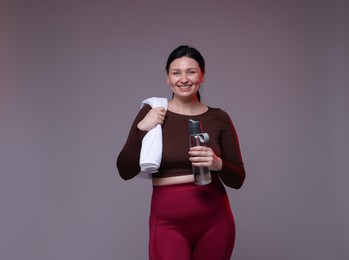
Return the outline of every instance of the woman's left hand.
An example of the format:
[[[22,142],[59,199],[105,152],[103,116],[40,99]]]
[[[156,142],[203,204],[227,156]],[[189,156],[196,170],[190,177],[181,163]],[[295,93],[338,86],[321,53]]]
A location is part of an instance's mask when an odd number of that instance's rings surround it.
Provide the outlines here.
[[[209,147],[203,146],[195,146],[190,148],[189,153],[190,157],[189,160],[191,161],[193,166],[204,167],[208,167],[210,170],[215,171],[220,171],[222,168],[222,159],[215,155],[214,151]]]

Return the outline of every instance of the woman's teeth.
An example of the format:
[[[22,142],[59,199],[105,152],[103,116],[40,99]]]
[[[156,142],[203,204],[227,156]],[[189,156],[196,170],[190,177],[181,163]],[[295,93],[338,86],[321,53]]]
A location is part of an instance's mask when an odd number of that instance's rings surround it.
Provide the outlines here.
[[[191,87],[187,85],[185,86],[179,86],[179,88],[189,88]]]

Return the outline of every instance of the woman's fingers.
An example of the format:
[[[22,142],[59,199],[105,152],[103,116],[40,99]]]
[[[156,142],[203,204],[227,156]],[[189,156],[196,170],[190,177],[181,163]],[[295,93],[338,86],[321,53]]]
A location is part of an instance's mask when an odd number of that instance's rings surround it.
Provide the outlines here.
[[[222,169],[222,160],[217,156],[215,154],[211,148],[210,147],[200,146],[196,146],[191,148],[190,147],[189,154],[190,156],[189,160],[191,161],[193,166],[206,167],[207,167],[211,170],[213,170],[218,171]]]
[[[139,129],[145,131],[149,131],[153,128],[158,124],[163,124],[166,114],[166,109],[162,107],[157,107],[159,108],[154,108],[150,110],[142,120],[137,125]]]
[[[212,161],[214,157],[214,153],[211,148],[203,146],[197,146],[190,148],[189,153],[190,157],[191,155],[190,160],[193,162],[199,162],[208,163],[212,162]]]
[[[153,112],[155,119],[155,123],[159,124],[163,124],[164,118],[165,120],[166,113],[166,109],[162,107],[157,107],[159,108],[155,108],[151,110]]]

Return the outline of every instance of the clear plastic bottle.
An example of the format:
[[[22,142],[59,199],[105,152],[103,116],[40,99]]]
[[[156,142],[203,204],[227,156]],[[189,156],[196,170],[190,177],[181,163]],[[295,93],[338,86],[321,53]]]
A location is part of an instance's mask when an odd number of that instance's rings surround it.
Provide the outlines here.
[[[209,139],[209,135],[206,133],[202,133],[202,129],[201,122],[190,119],[189,122],[189,134],[190,132],[189,141],[190,147],[199,146],[206,146],[206,143]],[[193,166],[192,169],[194,175],[195,183],[195,184],[200,185],[205,185],[210,183],[211,181],[211,175],[210,171],[208,167],[199,167]]]

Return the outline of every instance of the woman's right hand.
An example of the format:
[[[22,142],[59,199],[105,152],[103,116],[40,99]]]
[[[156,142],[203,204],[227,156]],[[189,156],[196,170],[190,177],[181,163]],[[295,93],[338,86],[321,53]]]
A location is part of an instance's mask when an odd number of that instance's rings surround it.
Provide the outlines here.
[[[140,130],[145,131],[149,131],[152,129],[158,124],[162,125],[166,115],[166,109],[162,107],[158,107],[156,108],[152,108],[140,122],[139,122],[137,126]]]

